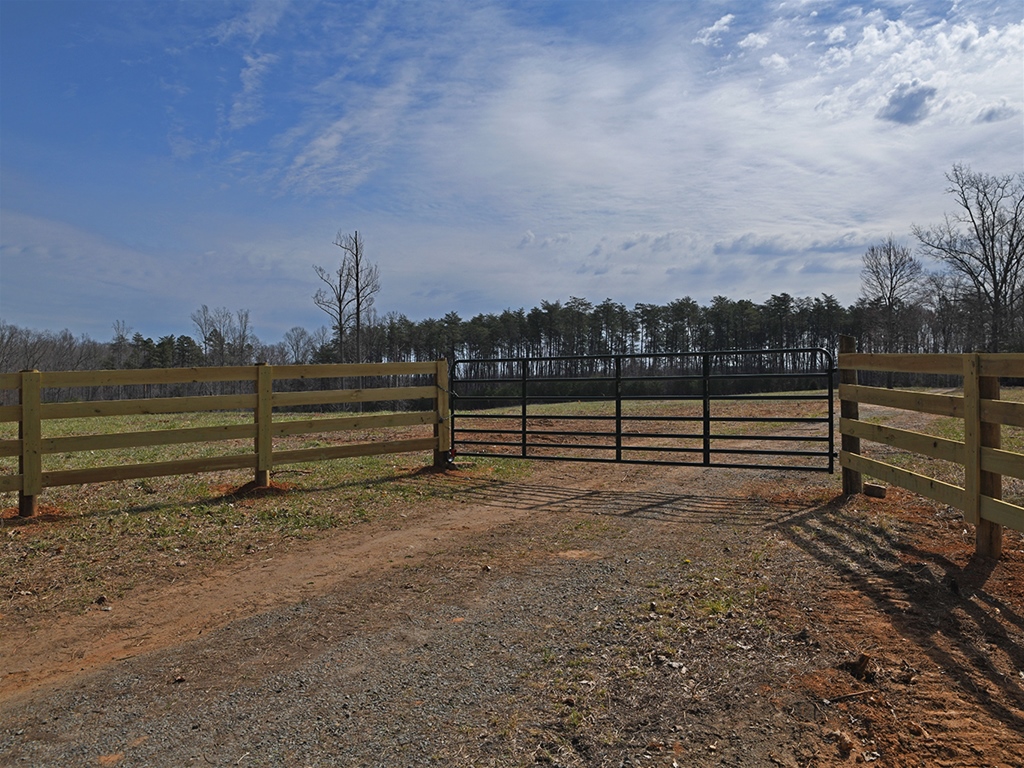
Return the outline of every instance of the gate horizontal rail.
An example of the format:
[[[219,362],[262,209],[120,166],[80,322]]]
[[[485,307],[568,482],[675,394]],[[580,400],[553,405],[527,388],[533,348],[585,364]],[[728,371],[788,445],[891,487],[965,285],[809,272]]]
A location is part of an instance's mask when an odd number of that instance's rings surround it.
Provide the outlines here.
[[[832,354],[821,348],[778,350],[732,350],[718,352],[455,360],[452,367],[452,447],[461,456],[779,469],[834,472],[834,367]],[[806,403],[821,402],[820,415],[806,415]],[[752,462],[749,457],[778,456],[779,463]],[[757,428],[771,423],[778,428],[771,431]],[[746,432],[733,429],[743,423],[750,427]]]

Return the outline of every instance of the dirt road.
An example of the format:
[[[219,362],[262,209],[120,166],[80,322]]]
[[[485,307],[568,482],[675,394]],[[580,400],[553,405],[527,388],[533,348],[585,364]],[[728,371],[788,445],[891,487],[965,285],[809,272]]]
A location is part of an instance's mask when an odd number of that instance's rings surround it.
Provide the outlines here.
[[[798,473],[541,464],[525,482],[506,483],[468,472],[423,475],[415,482],[456,484],[455,504],[411,503],[401,516],[261,556],[231,569],[132,594],[78,616],[29,627],[4,627],[0,689],[0,764],[40,766],[327,765],[802,766],[872,763],[887,766],[1011,766],[1024,764],[1024,542],[1008,531],[1003,561],[977,562],[959,514],[891,489],[887,499],[839,499],[836,478]]]

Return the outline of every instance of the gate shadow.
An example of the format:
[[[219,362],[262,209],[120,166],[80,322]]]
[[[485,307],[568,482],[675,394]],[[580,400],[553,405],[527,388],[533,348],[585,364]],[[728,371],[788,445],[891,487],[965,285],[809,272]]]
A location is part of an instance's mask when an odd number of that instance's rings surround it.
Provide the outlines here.
[[[557,485],[474,479],[460,482],[456,495],[471,497],[472,502],[508,509],[560,512],[570,511],[585,514],[640,518],[675,523],[707,524],[710,520],[749,526],[765,526],[777,520],[780,512],[796,513],[807,509],[807,505],[798,502],[776,503],[739,495],[718,495],[574,488]]]

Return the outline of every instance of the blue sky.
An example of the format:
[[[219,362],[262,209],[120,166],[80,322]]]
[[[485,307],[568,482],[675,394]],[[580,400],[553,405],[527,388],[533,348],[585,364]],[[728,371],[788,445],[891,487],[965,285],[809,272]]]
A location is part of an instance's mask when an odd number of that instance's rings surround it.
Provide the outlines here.
[[[313,330],[328,321],[310,299],[318,286],[312,265],[336,266],[341,252],[332,243],[337,232],[359,230],[382,277],[377,312],[400,312],[415,320],[457,312],[464,318],[571,297],[660,304],[688,295],[704,304],[716,295],[762,302],[772,294],[835,295],[844,305],[857,300],[862,253],[891,233],[909,243],[910,225],[937,222],[952,206],[944,176],[956,161],[993,174],[1024,171],[1024,23],[1019,2],[584,2],[218,2],[0,0],[0,318],[16,325],[110,338],[117,319],[146,335],[193,333],[189,315],[201,305],[248,310],[259,338],[273,344],[295,324]]]

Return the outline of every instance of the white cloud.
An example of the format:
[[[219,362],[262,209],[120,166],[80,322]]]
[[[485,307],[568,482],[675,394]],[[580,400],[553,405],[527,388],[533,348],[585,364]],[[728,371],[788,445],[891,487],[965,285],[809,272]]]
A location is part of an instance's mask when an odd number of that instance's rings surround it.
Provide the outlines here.
[[[360,186],[381,164],[409,119],[409,109],[414,84],[408,76],[374,90],[359,88],[339,92],[337,98],[310,112],[285,140],[285,147],[290,153],[295,145],[300,146],[292,155],[282,181],[285,189],[308,194],[346,194]]]
[[[760,33],[750,33],[739,42],[738,44],[740,48],[748,49],[760,49],[765,47],[768,43],[768,36]]]
[[[827,31],[826,38],[825,37],[826,43],[831,45],[843,42],[846,40],[847,34],[845,26],[839,25]]]
[[[707,46],[714,46],[719,44],[721,39],[721,33],[728,31],[735,18],[734,14],[728,14],[718,19],[713,25],[704,28],[700,30],[692,42]]]
[[[950,78],[960,77],[959,62],[936,57],[935,28],[919,29],[874,15],[826,35],[848,58],[806,47],[808,20],[789,21],[747,35],[748,49],[769,36],[776,51],[761,62],[775,73],[768,82],[726,68],[705,79],[672,38],[630,52],[587,45],[540,45],[522,37],[509,48],[464,51],[461,68],[487,67],[492,76],[485,92],[465,80],[457,83],[458,98],[442,98],[407,120],[416,125],[415,154],[397,188],[428,199],[441,215],[464,216],[464,224],[494,215],[531,224],[526,237],[514,228],[504,239],[519,255],[549,253],[545,259],[529,262],[529,280],[516,276],[527,265],[493,249],[492,259],[512,266],[498,281],[510,291],[549,288],[542,298],[571,293],[595,296],[609,292],[602,281],[612,280],[616,290],[636,297],[717,291],[735,295],[810,287],[828,264],[852,264],[870,241],[942,211],[941,170],[957,152],[940,132],[882,139],[874,116],[889,105],[888,119],[919,117],[943,104],[927,82],[907,77],[907,72],[935,73],[948,69]],[[771,257],[756,246],[730,254],[736,265],[765,257],[777,260],[772,277],[741,282],[739,272],[700,266],[718,264],[717,239],[743,243],[743,232],[788,248]],[[725,16],[698,33],[708,47],[735,22]],[[494,278],[468,262],[457,271],[465,284]],[[596,235],[562,240],[534,232],[569,231]],[[894,168],[933,168],[927,183],[917,174],[892,173]],[[853,291],[844,300],[855,298],[857,268],[836,292]],[[912,97],[921,97],[916,114]],[[728,281],[713,289],[713,279]]]
[[[60,325],[75,325],[74,332],[95,334],[104,339],[112,321],[124,317],[137,298],[176,285],[175,275],[150,253],[118,243],[76,226],[6,209],[0,211],[3,224],[3,237],[0,253],[4,278],[0,285],[5,318],[27,318],[21,323],[40,329],[53,328],[52,317],[68,318]],[[153,300],[154,310],[161,303]]]
[[[786,71],[789,67],[789,62],[785,57],[777,53],[771,55],[760,60],[761,65],[768,69],[773,69],[777,71]]]
[[[838,52],[834,49],[820,60],[824,83],[832,82],[832,90],[821,98],[817,108],[836,119],[866,110],[882,119],[911,124],[938,110],[946,122],[963,124],[973,121],[995,103],[1008,106],[1020,105],[1024,76],[1019,65],[1024,56],[1024,24],[1012,24],[980,34],[973,22],[954,24],[945,23],[918,30],[902,22],[875,20],[865,26],[859,38]],[[1005,108],[992,114],[1007,114]]]

